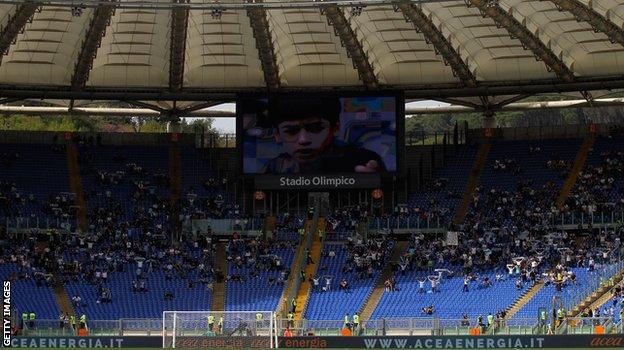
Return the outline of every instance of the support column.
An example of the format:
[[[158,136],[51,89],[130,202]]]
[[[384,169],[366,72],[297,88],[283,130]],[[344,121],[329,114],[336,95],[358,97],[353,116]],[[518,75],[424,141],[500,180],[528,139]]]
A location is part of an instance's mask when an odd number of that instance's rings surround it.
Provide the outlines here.
[[[167,124],[166,131],[169,133],[181,133],[181,125],[179,121],[179,120],[175,121],[171,121],[167,122]]]
[[[484,113],[483,122],[483,127],[492,129],[497,127],[496,117],[495,116],[495,112],[490,110],[486,110]]]

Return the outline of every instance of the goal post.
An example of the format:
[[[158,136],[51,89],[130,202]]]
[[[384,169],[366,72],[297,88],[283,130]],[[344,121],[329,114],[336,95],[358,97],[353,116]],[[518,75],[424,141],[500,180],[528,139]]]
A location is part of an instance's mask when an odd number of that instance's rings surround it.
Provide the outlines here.
[[[162,348],[169,348],[274,348],[278,347],[278,338],[276,314],[272,311],[164,311],[162,321]]]

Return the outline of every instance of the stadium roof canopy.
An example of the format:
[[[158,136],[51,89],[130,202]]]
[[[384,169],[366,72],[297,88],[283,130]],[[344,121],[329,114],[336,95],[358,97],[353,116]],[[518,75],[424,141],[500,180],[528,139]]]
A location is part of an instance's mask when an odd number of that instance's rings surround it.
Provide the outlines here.
[[[430,98],[477,106],[511,103],[533,93],[576,92],[587,98],[597,97],[624,88],[624,0],[393,0],[334,1],[222,0],[79,0],[0,0],[0,99],[0,103],[29,98],[67,100],[203,101],[207,103],[230,100],[239,92],[346,90],[405,90],[407,98]]]

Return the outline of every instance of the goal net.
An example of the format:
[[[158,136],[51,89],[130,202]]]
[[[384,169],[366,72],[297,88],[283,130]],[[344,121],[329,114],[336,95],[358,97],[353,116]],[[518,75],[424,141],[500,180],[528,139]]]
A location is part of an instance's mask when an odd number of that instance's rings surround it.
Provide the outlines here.
[[[275,313],[271,311],[163,311],[162,330],[163,348],[277,348],[277,337]]]

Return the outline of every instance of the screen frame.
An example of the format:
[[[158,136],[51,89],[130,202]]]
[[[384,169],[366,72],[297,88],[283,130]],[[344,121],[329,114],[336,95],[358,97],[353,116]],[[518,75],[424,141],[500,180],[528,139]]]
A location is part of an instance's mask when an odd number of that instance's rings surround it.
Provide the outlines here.
[[[405,163],[405,96],[403,91],[394,90],[382,91],[354,91],[326,92],[328,91],[316,92],[293,92],[262,94],[263,93],[240,93],[236,95],[236,148],[239,174],[246,179],[254,179],[255,177],[267,175],[274,176],[279,174],[244,173],[243,135],[243,120],[240,114],[240,104],[242,99],[262,99],[285,98],[299,98],[308,96],[312,98],[324,97],[333,98],[374,97],[395,97],[396,145],[396,171],[387,171],[378,173],[382,179],[401,177],[405,175],[406,168]],[[316,172],[305,174],[306,176],[321,175],[328,175],[321,172]],[[354,171],[353,174],[359,174]]]

